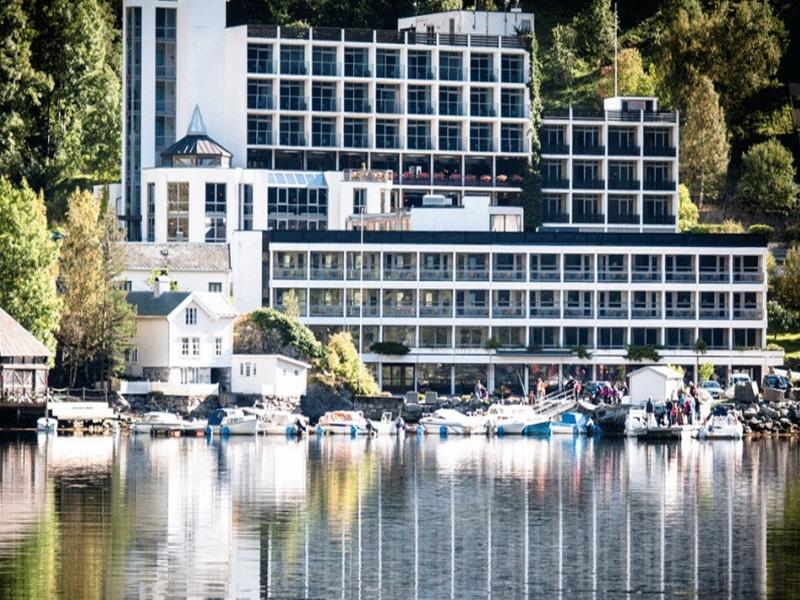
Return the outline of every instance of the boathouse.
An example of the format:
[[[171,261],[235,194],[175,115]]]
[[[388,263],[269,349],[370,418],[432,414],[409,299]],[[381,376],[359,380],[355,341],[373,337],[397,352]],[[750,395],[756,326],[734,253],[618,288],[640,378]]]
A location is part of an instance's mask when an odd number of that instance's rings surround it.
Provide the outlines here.
[[[47,347],[37,339],[0,307],[0,403],[12,403],[31,402],[44,397],[47,391],[48,369],[48,362],[51,355]]]
[[[675,394],[683,383],[683,377],[681,373],[667,366],[655,365],[648,365],[630,373],[629,377],[630,383],[630,403],[636,405],[646,404],[648,397],[656,403],[662,403],[668,398]]]

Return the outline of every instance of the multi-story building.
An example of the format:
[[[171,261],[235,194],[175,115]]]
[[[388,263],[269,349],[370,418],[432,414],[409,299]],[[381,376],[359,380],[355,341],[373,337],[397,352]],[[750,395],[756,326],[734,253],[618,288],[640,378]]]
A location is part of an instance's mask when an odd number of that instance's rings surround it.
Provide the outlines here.
[[[162,164],[162,151],[175,141],[175,132],[189,129],[194,107],[199,106],[214,138],[233,155],[231,166],[246,169],[323,172],[365,168],[392,171],[397,205],[419,205],[424,194],[433,192],[459,199],[466,193],[490,194],[493,204],[511,203],[517,198],[530,151],[529,58],[526,39],[517,34],[532,27],[532,14],[459,11],[400,20],[398,31],[252,26],[226,27],[224,0],[199,3],[186,0],[126,0],[124,4],[124,110],[123,179],[124,215],[130,239],[141,240],[147,208],[141,173]]]
[[[441,232],[435,236],[422,232],[364,232],[344,232],[240,232],[232,251],[233,264],[252,265],[261,261],[261,272],[251,268],[235,302],[241,311],[264,305],[281,309],[283,296],[291,290],[299,301],[302,319],[323,339],[332,331],[349,330],[385,389],[400,392],[410,389],[432,389],[446,393],[470,393],[476,378],[520,392],[534,376],[556,383],[568,376],[608,379],[621,367],[634,368],[638,364],[627,357],[629,348],[657,347],[663,362],[684,366],[691,378],[697,361],[714,363],[722,377],[733,370],[749,370],[758,378],[767,366],[780,361],[780,353],[766,352],[766,241],[759,236],[658,233],[537,233]],[[379,341],[401,342],[411,350],[404,356],[380,356],[369,349]],[[694,348],[698,339],[705,341],[706,353],[699,357]]]

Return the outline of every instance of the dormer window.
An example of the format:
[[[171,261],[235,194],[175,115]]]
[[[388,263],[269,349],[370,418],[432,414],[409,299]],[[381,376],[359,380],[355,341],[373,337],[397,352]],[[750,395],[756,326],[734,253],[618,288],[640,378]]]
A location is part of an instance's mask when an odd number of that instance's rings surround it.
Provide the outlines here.
[[[186,309],[185,314],[185,325],[197,325],[197,308],[191,307]]]

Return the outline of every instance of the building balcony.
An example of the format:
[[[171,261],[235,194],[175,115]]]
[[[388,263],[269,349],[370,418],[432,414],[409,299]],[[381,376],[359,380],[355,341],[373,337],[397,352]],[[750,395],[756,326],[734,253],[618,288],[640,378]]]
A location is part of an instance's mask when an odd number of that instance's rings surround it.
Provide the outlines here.
[[[261,145],[259,146],[272,145],[273,143],[273,132],[269,130],[265,131],[248,131],[247,137],[247,141],[248,145]]]
[[[461,281],[489,281],[489,273],[488,269],[457,269],[456,274],[456,280]]]
[[[621,307],[607,307],[599,306],[597,312],[597,317],[604,319],[628,319],[628,309]]]
[[[542,180],[542,189],[568,189],[570,186],[570,181],[567,179],[554,179],[546,178]]]
[[[640,307],[634,306],[631,310],[631,318],[636,319],[661,319],[661,308],[644,307]]]
[[[762,283],[764,279],[763,273],[759,271],[750,271],[748,272],[734,271],[733,276],[733,283]]]
[[[306,268],[281,267],[273,267],[273,279],[296,280],[306,279]]]
[[[573,213],[572,218],[572,222],[578,224],[603,224],[605,221],[605,217],[603,214],[593,213]]]
[[[419,314],[420,318],[451,318],[453,315],[453,309],[452,305],[429,305],[431,306],[420,305],[419,310]]]
[[[720,308],[716,307],[712,308],[707,308],[701,307],[699,311],[699,319],[714,320],[724,320],[728,319],[728,312],[726,308]]]
[[[558,213],[544,212],[543,215],[543,222],[548,223],[569,223],[569,214],[565,212]]]
[[[300,133],[284,132],[280,132],[280,145],[285,146],[306,146],[306,139],[304,134]]]
[[[398,64],[394,65],[388,64],[378,64],[376,70],[376,78],[393,79],[401,79],[404,71],[403,66]]]
[[[248,109],[261,110],[274,110],[274,101],[272,96],[262,96],[252,96],[248,97],[247,106]]]
[[[600,145],[583,145],[573,144],[573,155],[588,155],[605,156],[605,147]]]
[[[597,282],[628,282],[628,275],[627,271],[607,271],[599,270],[597,276]]]
[[[560,318],[560,308],[556,306],[540,306],[542,307],[531,306],[529,310],[529,318]]]
[[[593,318],[593,311],[591,307],[572,307],[566,306],[563,310],[563,317],[566,319],[571,318],[584,319],[588,319]]]
[[[312,72],[314,76],[332,77],[336,77],[340,75],[341,71],[340,65],[336,62],[322,61],[312,61]]]
[[[679,282],[694,283],[696,280],[696,275],[694,271],[674,270],[673,271],[667,270],[665,273],[665,282]]]
[[[541,147],[541,154],[568,155],[570,151],[569,145],[565,144],[551,144],[543,143]]]
[[[556,282],[560,281],[560,272],[557,270],[530,270],[530,281],[551,281]]]
[[[450,269],[420,269],[420,281],[451,281],[453,278],[453,271]]]
[[[465,72],[463,68],[457,67],[446,67],[444,68],[440,67],[439,72],[439,77],[440,81],[465,81]]]
[[[523,105],[505,105],[501,107],[501,118],[517,119],[528,118],[528,112],[527,108]]]
[[[308,71],[308,63],[300,61],[288,61],[280,60],[280,73],[283,75],[307,75]]]
[[[384,280],[389,281],[416,281],[417,273],[415,268],[403,269],[396,269],[388,268],[384,270]]]
[[[523,70],[516,69],[512,70],[503,70],[501,74],[501,78],[503,83],[527,83],[525,74]]]
[[[577,281],[594,281],[594,272],[585,270],[564,270],[564,282]]]
[[[372,70],[369,64],[361,63],[345,63],[344,74],[345,77],[364,78],[368,78],[372,76]]]
[[[733,308],[733,318],[739,320],[761,320],[765,317],[762,309],[758,308]]]
[[[463,151],[463,144],[461,139],[455,138],[440,138],[438,151]]]
[[[343,277],[343,269],[334,267],[335,268],[315,268],[311,267],[311,280],[341,280]]]
[[[521,138],[511,138],[509,139],[501,139],[501,152],[506,153],[528,153],[528,143]]]
[[[354,134],[345,134],[343,146],[346,148],[370,148],[369,137],[365,134],[358,135]]]
[[[695,309],[692,307],[667,307],[665,313],[666,319],[696,319],[696,314]]]
[[[662,273],[659,271],[648,271],[650,270],[643,271],[637,270],[633,270],[631,274],[631,278],[633,282],[661,282],[662,278]]]
[[[525,318],[525,307],[521,305],[514,306],[492,305],[492,318]]]
[[[484,82],[489,83],[496,82],[498,79],[496,71],[491,69],[470,69],[470,82]]]
[[[431,104],[427,104],[420,102],[410,102],[408,105],[408,114],[413,115],[431,115],[435,114],[434,106]]]
[[[363,271],[358,268],[349,268],[347,271],[347,279],[353,281],[363,280],[364,281],[376,281],[380,279],[380,270],[365,267]]]
[[[337,136],[333,133],[327,134],[314,133],[312,136],[312,144],[316,147],[324,147],[333,148],[338,146]]]
[[[344,103],[344,111],[347,113],[372,113],[372,108],[369,102],[365,100],[350,100],[346,99]]]
[[[605,189],[605,181],[601,179],[573,179],[572,184],[573,189],[591,190],[601,190]]]
[[[449,103],[440,103],[438,113],[441,116],[462,116],[466,115],[466,110],[463,106],[459,104]]]
[[[730,280],[728,271],[705,271],[701,269],[699,273],[699,279],[700,283],[728,283]]]
[[[497,112],[495,107],[489,105],[481,104],[470,104],[470,116],[477,117],[497,117]]]
[[[673,146],[655,146],[646,144],[644,147],[644,156],[649,157],[676,157],[676,148]]]
[[[646,225],[670,225],[674,226],[676,222],[676,218],[675,215],[660,214],[649,214],[645,213],[643,217],[643,223]]]
[[[641,152],[640,146],[634,145],[608,145],[608,156],[640,156]]]
[[[314,305],[312,303],[309,307],[309,316],[312,317],[318,316],[325,317],[329,316],[332,317],[342,317],[344,308],[342,304],[336,305]]]
[[[456,306],[456,317],[467,318],[489,318],[489,310],[488,306]]]
[[[524,269],[504,270],[496,269],[493,270],[492,276],[494,281],[526,281],[526,273]]]
[[[676,182],[669,180],[647,180],[647,178],[644,182],[644,187],[642,188],[646,191],[675,191],[676,187]]]
[[[628,213],[624,214],[616,213],[609,213],[608,218],[608,224],[640,224],[640,215]]]
[[[334,98],[312,98],[312,110],[319,112],[338,112],[339,109],[338,100]]]
[[[350,304],[347,308],[347,317],[369,317],[374,318],[380,316],[380,306],[372,304],[362,305],[360,313],[360,306]]]
[[[400,149],[401,147],[400,140],[398,136],[376,136],[376,140],[375,149]]]
[[[494,152],[494,145],[492,139],[471,138],[469,141],[469,148],[471,152]]]
[[[407,150],[432,150],[432,143],[430,138],[414,137],[409,137],[407,140]]]
[[[307,102],[304,98],[288,97],[280,97],[280,106],[281,110],[288,111],[304,111],[308,110],[308,106]]]
[[[416,306],[400,305],[383,305],[383,317],[416,317]]]
[[[435,74],[433,69],[429,67],[409,66],[408,69],[408,79],[413,80],[431,80],[435,79]]]
[[[640,189],[640,181],[636,180],[628,179],[609,179],[608,188],[610,190],[614,190],[637,191]]]
[[[256,75],[263,74],[269,75],[276,73],[276,62],[269,60],[248,60],[247,65],[247,73]],[[161,70],[157,65],[156,76],[160,78],[165,76],[166,70],[163,66]]]

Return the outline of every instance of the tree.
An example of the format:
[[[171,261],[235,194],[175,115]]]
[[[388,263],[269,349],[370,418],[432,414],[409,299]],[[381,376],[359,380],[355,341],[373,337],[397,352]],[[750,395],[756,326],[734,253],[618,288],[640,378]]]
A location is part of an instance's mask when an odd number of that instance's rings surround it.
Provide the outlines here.
[[[543,200],[541,189],[541,176],[540,165],[541,145],[538,133],[542,122],[541,79],[542,68],[538,56],[538,45],[537,40],[533,32],[529,32],[525,36],[527,40],[530,57],[528,92],[530,107],[531,137],[531,149],[529,159],[524,167],[521,197],[524,211],[524,231],[535,231],[542,222]]]
[[[700,356],[706,354],[708,349],[705,341],[699,336],[694,343],[693,350],[695,354],[696,360],[694,377],[696,381],[699,374],[699,366]]]
[[[60,361],[65,371],[69,385],[74,387],[80,378],[84,384],[107,380],[109,376],[117,372],[122,364],[122,354],[134,332],[135,313],[115,281],[125,266],[119,243],[121,237],[115,216],[106,202],[100,203],[88,192],[76,190],[69,198],[65,238],[60,259],[63,308],[58,335]]]
[[[638,49],[634,48],[626,48],[619,51],[616,63],[618,92],[615,94],[614,79],[615,68],[613,63],[601,68],[600,77],[597,85],[598,95],[601,99],[616,95],[629,96],[655,96],[655,87],[654,78],[651,73],[645,72],[642,57]]]
[[[317,378],[327,385],[341,391],[345,391],[355,395],[375,395],[379,393],[379,389],[372,375],[361,360],[349,332],[338,332],[330,337],[323,357],[320,362]]]
[[[616,18],[612,10],[610,0],[591,0],[590,5],[574,18],[572,24],[576,34],[576,46],[580,55],[596,67],[604,64],[608,64],[613,56],[616,27]]]
[[[703,363],[699,365],[698,376],[698,383],[711,380],[714,374],[714,365],[711,363]]]
[[[549,51],[545,53],[542,72],[544,85],[548,99],[557,107],[567,107],[574,103],[576,98],[575,83],[578,76],[586,68],[583,62],[577,55],[575,37],[575,30],[569,25],[561,24],[555,26],[552,30],[552,40]]]
[[[699,223],[699,212],[698,208],[691,199],[688,188],[684,184],[680,184],[678,190],[679,194],[678,225],[679,231],[684,232],[690,230]]]
[[[750,206],[768,212],[775,212],[786,215],[796,207],[800,188],[795,182],[796,172],[791,152],[776,139],[772,139],[752,146],[742,157],[741,174],[737,189],[738,196]]]
[[[36,337],[51,349],[55,351],[55,338],[53,334],[58,324],[60,302],[56,293],[56,286],[58,249],[47,227],[47,218],[43,197],[34,193],[25,182],[17,189],[5,178],[0,177],[0,306]]]
[[[282,305],[284,314],[289,318],[298,319],[300,316],[300,306],[298,297],[294,290],[290,289],[282,295]]]
[[[717,196],[722,190],[727,170],[730,150],[723,111],[719,103],[719,98],[710,79],[705,76],[697,76],[695,85],[689,93],[681,133],[680,165],[682,177],[691,193],[698,201],[698,205],[702,207],[706,195]]]
[[[792,311],[788,310],[777,301],[773,300],[769,300],[767,304],[768,326],[768,332],[773,334],[776,339],[778,334],[785,333],[795,330],[798,326],[798,315]]]
[[[24,172],[30,151],[28,145],[28,129],[31,125],[32,111],[39,103],[47,82],[46,77],[31,66],[31,44],[34,34],[29,26],[27,14],[25,13],[23,0],[7,0],[0,5],[0,80],[0,139],[3,143],[0,147],[0,174],[18,181]]]
[[[234,324],[234,353],[278,353],[303,360],[313,362],[323,358],[324,349],[309,328],[295,318],[290,317],[272,308],[260,308],[237,319]]]
[[[800,249],[793,247],[787,253],[783,264],[782,271],[775,286],[776,296],[776,300],[786,309],[795,313],[800,312]]]

